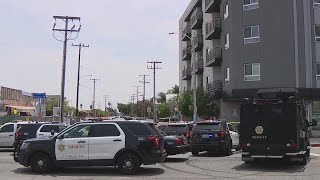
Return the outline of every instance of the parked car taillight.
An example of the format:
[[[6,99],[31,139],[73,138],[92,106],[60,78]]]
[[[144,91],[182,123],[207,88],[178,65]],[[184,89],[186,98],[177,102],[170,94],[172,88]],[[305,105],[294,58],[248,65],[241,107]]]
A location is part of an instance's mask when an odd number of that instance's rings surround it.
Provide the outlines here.
[[[176,145],[182,145],[183,144],[183,140],[180,138],[176,138]]]
[[[225,136],[225,132],[224,131],[220,131],[219,134],[220,137],[224,138]]]
[[[159,138],[157,137],[149,137],[146,139],[154,145],[154,146],[158,147],[160,144]]]
[[[19,138],[24,134],[22,132],[16,132],[15,136],[16,134],[15,138],[17,139]]]

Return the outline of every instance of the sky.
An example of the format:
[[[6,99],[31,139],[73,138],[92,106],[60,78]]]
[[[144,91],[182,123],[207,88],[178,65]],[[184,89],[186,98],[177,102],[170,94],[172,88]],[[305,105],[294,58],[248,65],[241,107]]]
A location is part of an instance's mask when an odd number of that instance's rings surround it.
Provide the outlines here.
[[[67,55],[65,94],[71,105],[75,107],[76,95],[77,69],[78,57],[78,48],[70,45],[83,43],[91,47],[82,49],[81,60],[81,72],[80,87],[80,102],[86,110],[92,102],[93,96],[93,82],[89,78],[97,78],[101,80],[96,82],[96,107],[104,108],[104,95],[109,95],[108,101],[115,107],[117,102],[128,103],[131,95],[136,92],[135,86],[144,84],[138,83],[143,79],[138,75],[143,74],[151,75],[146,79],[151,82],[146,85],[146,98],[151,98],[153,94],[153,77],[152,71],[147,69],[147,61],[162,61],[161,69],[156,71],[156,93],[163,91],[165,92],[179,82],[179,57],[178,53],[179,39],[178,35],[168,35],[169,32],[178,32],[180,18],[190,1],[179,0],[55,0],[0,0],[0,21],[1,25],[0,42],[0,85],[32,93],[37,92],[44,92],[48,94],[60,94],[62,65],[63,43],[56,40],[53,36],[52,28],[55,21],[53,16],[76,16],[81,17],[81,30],[77,39],[68,42]],[[63,35],[56,31],[55,36],[59,39],[63,40]],[[57,20],[57,27],[63,28],[61,22]]]

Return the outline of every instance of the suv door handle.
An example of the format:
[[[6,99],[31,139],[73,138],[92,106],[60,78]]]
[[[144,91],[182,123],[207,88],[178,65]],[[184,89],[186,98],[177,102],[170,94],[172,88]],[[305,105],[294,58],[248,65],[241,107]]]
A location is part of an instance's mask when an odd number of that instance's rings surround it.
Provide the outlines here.
[[[112,140],[115,141],[123,141],[120,139],[114,139],[116,140]]]
[[[13,135],[8,135],[11,136],[15,136]]]
[[[82,140],[78,141],[78,143],[86,143],[86,141],[80,141]]]

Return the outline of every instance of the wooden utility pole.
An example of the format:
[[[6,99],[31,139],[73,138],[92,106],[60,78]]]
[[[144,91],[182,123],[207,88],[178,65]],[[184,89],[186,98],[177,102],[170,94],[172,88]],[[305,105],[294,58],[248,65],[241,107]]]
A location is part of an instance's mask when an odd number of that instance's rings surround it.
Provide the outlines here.
[[[79,43],[79,45],[76,45],[72,44],[72,46],[80,47],[79,48],[78,67],[77,83],[76,102],[76,117],[80,116],[79,115],[79,110],[78,106],[79,104],[79,88],[80,78],[80,74],[81,58],[81,48],[84,47],[89,47],[89,45],[86,45]]]
[[[60,122],[63,123],[64,109],[65,91],[65,81],[66,63],[66,59],[67,45],[67,41],[70,40],[74,40],[76,38],[72,39],[71,38],[71,36],[73,32],[79,33],[81,28],[81,24],[78,28],[79,29],[75,29],[75,25],[73,25],[71,29],[68,29],[69,20],[70,21],[74,22],[72,21],[76,20],[80,22],[80,17],[59,16],[53,16],[56,22],[57,19],[65,22],[65,28],[63,29],[59,29],[55,28],[56,24],[55,22],[52,31],[53,29],[53,32],[57,31],[62,32],[64,32],[64,40],[59,40],[54,36],[55,39],[59,41],[64,43],[63,49],[63,53],[62,72],[61,84],[60,105]],[[69,34],[69,38],[68,36]]]
[[[156,103],[156,99],[155,101],[156,97],[155,89],[156,87],[156,76],[155,76],[157,68],[158,69],[162,69],[160,68],[159,68],[157,64],[161,64],[163,62],[157,61],[149,61],[146,63],[151,64],[150,68],[148,65],[147,67],[148,69],[152,69],[153,71],[153,86],[154,84],[153,92],[154,90],[153,95],[153,117],[155,124],[157,121],[157,116]]]

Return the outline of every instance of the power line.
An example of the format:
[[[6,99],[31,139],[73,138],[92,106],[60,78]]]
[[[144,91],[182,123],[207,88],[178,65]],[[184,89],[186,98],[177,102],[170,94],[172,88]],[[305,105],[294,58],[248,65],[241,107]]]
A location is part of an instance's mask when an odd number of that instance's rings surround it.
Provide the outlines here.
[[[83,47],[85,48],[90,46],[88,45],[86,45],[79,43],[79,45],[76,45],[72,44],[72,46],[75,46],[79,48],[78,66],[77,84],[76,100],[76,114],[77,118],[79,114],[78,104],[79,106],[79,87],[80,77],[80,73],[81,57],[81,48]]]
[[[154,89],[153,102],[153,114],[154,122],[157,122],[156,104],[156,99],[155,101],[156,96],[155,89],[156,79],[155,72],[156,74],[156,69],[162,69],[158,67],[158,63],[159,64],[163,63],[160,61],[148,61],[147,64],[151,64],[150,68],[148,65],[147,68],[148,69],[152,69],[153,71],[153,79],[154,83],[153,81],[154,88],[153,91]]]
[[[55,21],[52,31],[53,29],[53,37],[57,40],[61,42],[64,42],[63,53],[62,72],[61,84],[60,105],[60,120],[61,124],[63,122],[64,108],[65,89],[65,81],[66,63],[67,44],[68,39],[69,40],[73,40],[76,39],[80,31],[81,27],[81,25],[80,24],[77,30],[73,29],[75,28],[75,24],[70,30],[68,27],[69,20],[70,21],[78,20],[80,23],[80,17],[59,16],[58,16],[53,16],[56,22],[56,20],[63,20],[65,23],[65,28],[63,29],[55,29],[56,23]],[[54,34],[55,31],[60,32],[64,32],[64,39],[63,41],[56,38]],[[72,32],[77,32],[77,36],[73,39],[71,39]],[[70,36],[68,38],[68,32],[70,32]]]
[[[139,92],[140,94],[139,89],[141,86],[133,86],[137,88],[136,94],[137,102],[138,104],[139,98]]]

